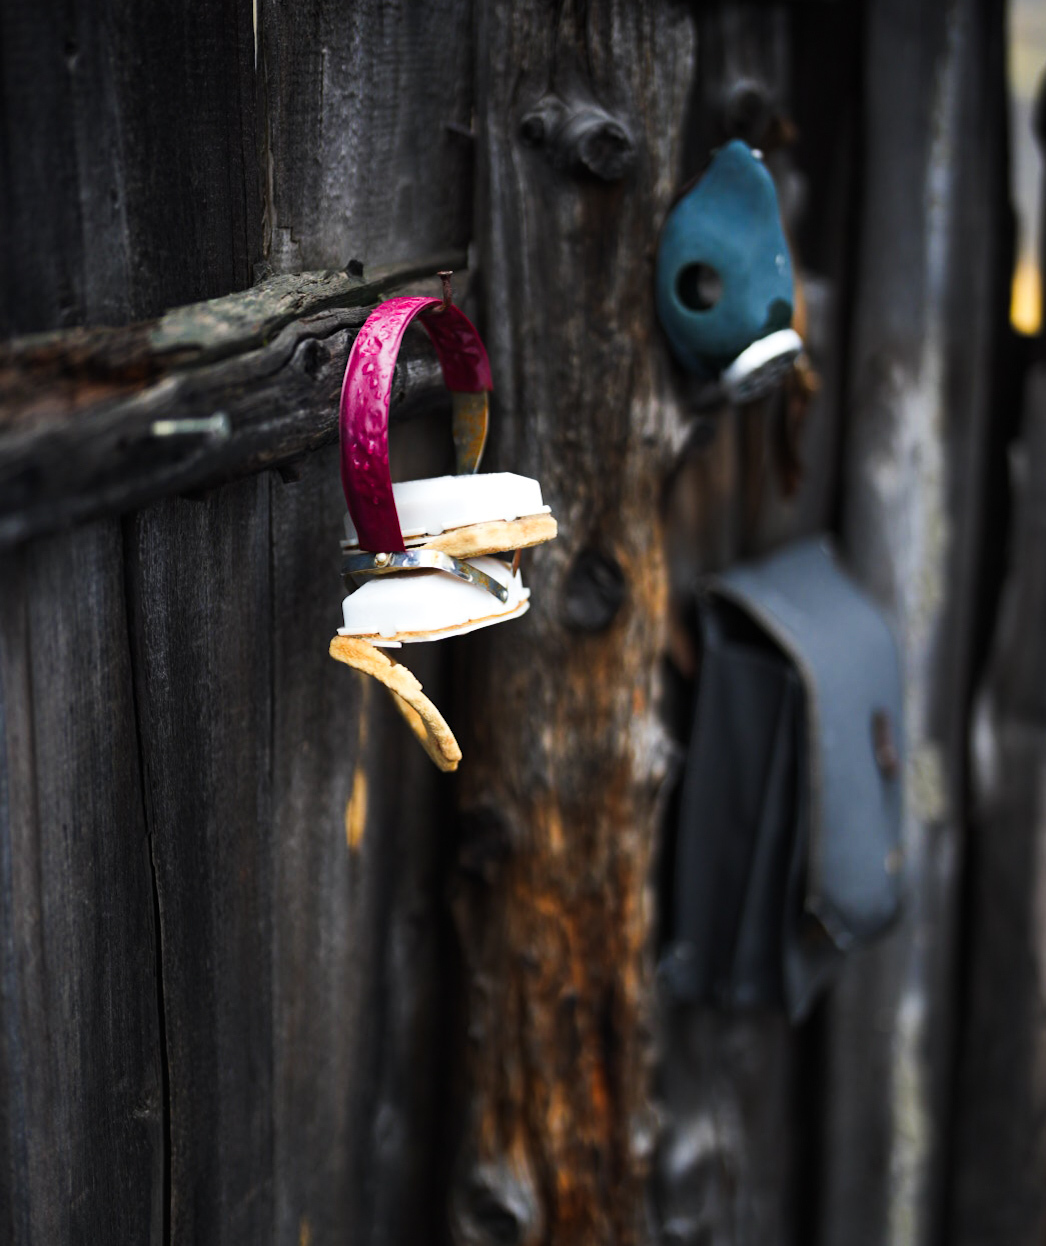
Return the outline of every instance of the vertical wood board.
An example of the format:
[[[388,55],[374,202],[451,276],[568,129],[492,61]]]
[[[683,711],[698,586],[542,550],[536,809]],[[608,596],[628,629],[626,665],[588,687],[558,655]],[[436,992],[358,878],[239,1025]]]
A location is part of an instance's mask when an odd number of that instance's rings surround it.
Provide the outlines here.
[[[1044,947],[1046,736],[1043,624],[1046,613],[1043,542],[1046,525],[1040,482],[1046,463],[1046,375],[1040,363],[1028,376],[1021,442],[1013,460],[1018,496],[1008,570],[989,662],[977,699],[971,730],[974,802],[969,853],[968,987],[961,1022],[962,1051],[955,1093],[950,1208],[953,1239],[965,1246],[1017,1246],[1041,1241],[1046,1230],[1046,1203],[1041,1176],[1046,1156],[1046,1047],[1043,1025],[1046,978]]]
[[[0,14],[0,85],[3,107],[0,141],[0,335],[85,323],[112,323],[156,314],[173,305],[249,286],[261,239],[261,202],[257,172],[253,38],[250,7],[241,0],[225,0],[196,9],[164,7],[154,10],[123,0],[87,7],[17,0]]]
[[[832,1000],[829,1036],[821,1230],[826,1246],[933,1242],[942,1231],[944,1148],[952,1065],[958,871],[965,815],[966,733],[972,640],[979,623],[976,579],[992,374],[1005,236],[1005,173],[999,139],[1005,116],[1001,7],[972,0],[919,6],[879,0],[870,7],[865,68],[864,170],[844,485],[843,536],[851,567],[891,616],[898,634],[906,683],[905,911],[898,928],[877,947],[854,958]]]
[[[5,1241],[162,1241],[165,1149],[152,875],[141,798],[119,526],[108,520],[7,553],[0,568],[4,589],[0,597],[0,1158],[0,1227]]]
[[[683,9],[617,4],[597,8],[516,3],[481,6],[477,49],[478,245],[484,331],[495,379],[491,467],[536,476],[561,528],[559,538],[524,558],[524,576],[533,591],[529,616],[463,641],[462,831],[454,901],[468,982],[468,1041],[461,1058],[467,1089],[453,1195],[452,1228],[457,1242],[635,1242],[648,1237],[645,1180],[655,1133],[648,1100],[652,917],[650,879],[661,796],[672,753],[659,719],[658,659],[663,644],[667,580],[658,507],[679,416],[653,320],[652,277],[657,231],[675,185],[681,117],[694,65],[694,27]]]
[[[148,829],[153,846],[160,926],[163,1016],[169,1082],[170,1226],[172,1241],[270,1241],[273,1221],[273,935],[272,752],[272,613],[268,475],[262,474],[196,499],[160,503],[127,521],[128,579]]]
[[[366,265],[385,264],[467,244],[470,238],[473,148],[471,132],[472,82],[472,10],[459,0],[370,0],[347,7],[314,0],[291,7],[264,0],[259,5],[259,71],[265,100],[262,135],[265,182],[264,247],[266,261],[276,273],[345,265],[356,259]]]
[[[389,1242],[423,1238],[443,1209],[434,1202],[433,1106],[438,1078],[439,962],[438,880],[440,779],[380,685],[331,661],[326,646],[339,621],[342,592],[338,540],[344,509],[336,446],[307,458],[297,482],[272,482],[273,564],[274,1123],[277,1240]],[[419,649],[404,659],[438,697],[436,654]]]

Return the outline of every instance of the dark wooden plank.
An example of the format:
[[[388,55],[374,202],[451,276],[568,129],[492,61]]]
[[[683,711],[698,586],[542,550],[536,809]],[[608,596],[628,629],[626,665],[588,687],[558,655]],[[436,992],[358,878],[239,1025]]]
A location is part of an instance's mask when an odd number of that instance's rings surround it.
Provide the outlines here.
[[[242,0],[220,0],[197,9],[174,6],[155,13],[131,0],[113,0],[108,22],[102,21],[120,101],[121,160],[127,209],[129,266],[129,319],[155,315],[172,306],[250,286],[261,249],[261,173],[257,146],[255,44],[251,7]],[[91,25],[91,14],[84,12],[80,25]]]
[[[949,1183],[950,1237],[963,1246],[1033,1243],[1046,1235],[1046,1203],[1041,1176],[1046,1153],[1046,1110],[1042,1079],[1046,985],[1043,936],[1043,768],[1046,757],[1046,719],[1043,702],[1043,539],[1045,531],[1041,482],[1046,461],[1046,371],[1041,334],[1036,342],[1007,335],[999,363],[999,394],[993,407],[988,499],[993,508],[986,517],[982,557],[985,584],[997,606],[970,726],[972,804],[966,860],[964,967]],[[1045,143],[1046,97],[1040,82],[1032,123],[1039,148]],[[1019,150],[1023,137],[1011,131],[1011,139]]]
[[[337,578],[297,600],[302,574],[323,565],[327,514],[288,513],[274,555],[285,621],[274,643],[266,478],[193,502],[170,502],[125,522],[148,817],[155,847],[170,1095],[169,1231],[174,1241],[263,1241],[286,1229],[292,1240],[408,1240],[424,1235],[443,1200],[425,1195],[440,1168],[432,1157],[434,985],[436,775],[384,701],[367,711],[371,816],[355,859],[348,858],[340,808],[333,842],[322,833],[354,772],[323,753],[342,741],[347,706],[325,648],[337,616]],[[251,10],[243,3],[157,17],[123,4],[104,8],[37,93],[46,120],[13,145],[19,182],[3,180],[4,257],[11,331],[154,314],[172,303],[246,285],[263,226],[274,267],[308,253],[339,269],[352,257],[374,264],[463,246],[470,234],[472,141],[443,124],[468,125],[471,106],[471,9],[463,4],[413,5],[404,15],[375,4],[350,14],[324,4],[317,40],[308,13],[261,5],[260,24],[278,80],[262,75],[265,201],[255,197],[247,52]],[[274,321],[249,292],[224,319],[219,308],[167,318],[146,332],[31,344],[32,363],[65,372],[55,403],[31,435],[7,422],[13,467],[0,492],[20,522],[8,539],[287,459],[332,439],[340,374],[361,306],[356,279],[326,275],[318,299],[292,281]],[[224,409],[232,426],[228,444],[161,444],[151,431],[156,419],[210,416]],[[20,117],[63,24],[46,8],[13,53],[32,43],[18,85]],[[404,361],[404,389],[430,394],[435,375],[423,351]],[[331,873],[318,913],[302,905],[312,865]],[[108,162],[91,159],[91,127],[114,144]],[[278,730],[283,764],[270,795],[271,732]],[[62,208],[33,220],[45,191],[59,188]],[[44,376],[29,369],[30,407],[43,399]],[[436,653],[418,665],[428,685],[438,687]],[[275,811],[288,851],[273,862]],[[295,631],[323,620],[315,649]],[[87,82],[80,97],[70,85],[76,59]],[[42,276],[40,291],[23,289],[34,269]],[[461,256],[423,266],[462,268]],[[273,1188],[277,1154],[287,1179]]]
[[[174,304],[249,286],[261,245],[261,209],[255,115],[254,42],[250,7],[238,0],[206,5],[197,11],[170,7],[152,13],[128,0],[108,0],[92,6],[18,1],[0,15],[0,78],[4,121],[0,136],[0,291],[0,335],[82,323],[110,323],[153,315]]]
[[[73,110],[69,60],[74,46],[63,4],[26,4],[5,7],[0,17],[0,82],[3,94],[3,125],[0,131],[0,281],[0,336],[78,323],[87,313],[75,130],[69,123]],[[117,220],[108,257],[118,271],[127,267],[123,253],[122,222]]]
[[[129,598],[148,828],[153,846],[162,953],[162,996],[169,1085],[170,1227],[173,1242],[266,1242],[273,1237],[272,807],[272,600],[269,549],[269,477],[261,474],[195,501],[167,501],[126,520]]]
[[[373,1245],[440,1239],[446,1235],[448,1163],[445,1135],[454,1103],[447,1088],[447,1048],[454,1018],[443,878],[448,826],[448,779],[440,775],[406,732],[401,716],[375,686],[367,716],[368,818],[354,860],[356,979],[355,987],[359,1024],[352,1044],[342,1054],[354,1073],[347,1113],[350,1126],[351,1205],[340,1237]],[[436,647],[407,659],[425,687],[446,705],[445,655]]]
[[[156,321],[113,330],[82,330],[17,340],[0,353],[0,545],[104,512],[119,512],[174,492],[196,489],[293,459],[337,437],[338,396],[349,346],[370,307],[406,281],[464,257],[448,254],[376,271],[365,279],[337,271],[276,278],[246,293],[178,309]],[[394,384],[393,407],[397,419],[446,400],[439,366],[422,332],[409,334]],[[220,421],[211,431],[198,431],[199,420]],[[170,421],[191,421],[183,432]]]
[[[651,267],[657,229],[675,186],[680,157],[680,121],[694,68],[695,34],[689,13],[671,5],[566,6],[553,12],[538,2],[479,6],[477,115],[479,135],[477,245],[483,276],[483,324],[496,382],[491,467],[537,476],[561,526],[558,541],[533,551],[523,566],[534,596],[528,617],[462,641],[462,798],[465,822],[459,851],[456,908],[469,988],[468,1042],[459,1059],[467,1086],[452,1203],[452,1232],[467,1243],[634,1242],[645,1238],[645,1182],[654,1136],[648,1093],[651,993],[649,877],[663,786],[673,752],[658,716],[658,664],[664,637],[667,582],[658,504],[682,418],[653,314]],[[603,606],[591,583],[593,572],[623,585]]]
[[[690,728],[699,658],[690,629],[694,586],[708,572],[831,525],[837,479],[843,315],[851,237],[850,184],[854,108],[837,80],[855,80],[857,33],[852,16],[817,6],[814,19],[797,6],[728,3],[702,5],[698,14],[699,69],[694,81],[681,182],[697,174],[713,147],[738,134],[763,149],[775,180],[807,311],[803,341],[821,385],[806,409],[793,445],[802,469],[798,479],[785,480],[777,451],[790,397],[783,389],[751,408],[701,411],[689,447],[672,478],[666,508],[672,620],[666,710],[674,733],[683,740]],[[672,1242],[803,1243],[811,1192],[805,1167],[816,1142],[810,1090],[804,1083],[809,1049],[817,1040],[809,1025],[797,1033],[782,1016],[766,1012],[730,1015],[712,1009],[675,1008],[666,1000],[661,1016],[662,1041],[658,1083],[663,1128],[654,1190],[660,1229]],[[791,144],[773,136],[796,132]],[[818,71],[796,73],[796,63]],[[810,127],[817,142],[803,141]]]
[[[360,889],[353,889],[353,865],[346,834],[345,813],[372,718],[369,686],[335,677],[325,645],[337,625],[340,596],[337,550],[338,524],[344,509],[336,452],[333,447],[306,460],[297,483],[272,485],[273,653],[273,744],[274,944],[273,948],[275,1239],[282,1242],[347,1240],[357,1180],[349,1180],[352,1124],[348,1111],[357,1072],[349,1058],[361,1021],[357,985],[374,949],[355,945]]]
[[[141,800],[119,526],[109,521],[11,552],[0,563],[0,899],[0,1236],[7,1242],[163,1241],[165,1134],[152,872]]]
[[[978,581],[987,435],[992,420],[993,351],[1006,315],[1005,95],[1002,6],[971,0],[945,6],[878,0],[870,6],[865,68],[861,233],[856,275],[842,525],[850,565],[895,621],[906,678],[906,909],[893,935],[850,963],[831,1003],[826,1063],[826,1124],[823,1150],[821,1240],[828,1246],[942,1241],[943,1171],[952,1071],[957,888],[964,819],[972,643],[979,624]]]
[[[354,258],[369,264],[397,262],[442,249],[465,247],[471,236],[473,140],[468,136],[473,98],[472,7],[458,0],[405,0],[391,5],[380,0],[364,0],[349,11],[323,0],[309,0],[291,7],[269,0],[259,3],[259,69],[264,97],[265,259],[277,273],[316,267],[342,267]]]
[[[298,482],[273,484],[273,737],[274,949],[273,953],[275,1221],[276,1241],[387,1243],[427,1239],[442,1209],[435,1191],[440,1173],[433,1138],[441,1016],[438,810],[444,781],[416,744],[382,687],[331,662],[326,647],[340,619],[339,541],[344,505],[335,448],[309,458]],[[403,657],[438,700],[438,649],[424,645]]]
[[[1040,363],[1029,376],[1015,484],[1018,500],[1005,584],[988,667],[978,695],[971,735],[975,800],[969,849],[968,974],[956,1099],[949,1239],[967,1246],[1030,1246],[1046,1236],[1046,1195],[1041,1177],[1046,1158],[1046,1104],[1042,1076],[1046,1045],[1046,969],[1042,931],[1043,895],[1043,777],[1046,772],[1046,705],[1044,701],[1044,587],[1046,518],[1040,481],[1046,468],[1046,372]]]
[[[784,1015],[730,1016],[709,1009],[685,1008],[667,1017],[658,1092],[665,1108],[665,1132],[661,1143],[656,1188],[658,1223],[666,1241],[673,1243],[777,1243],[794,1241],[797,1155],[802,1145],[802,1116],[794,1111],[793,1091],[797,1058],[795,1038]]]
[[[276,844],[274,1123],[277,1162],[276,1227],[282,1241],[381,1243],[432,1239],[445,1217],[445,1164],[436,1143],[436,1115],[443,1084],[434,1069],[444,1042],[446,964],[440,952],[441,781],[380,689],[330,661],[325,650],[339,618],[341,586],[334,572],[344,507],[334,452],[327,450],[302,463],[299,482],[273,485],[274,690],[274,823]],[[414,264],[416,277],[447,267],[461,270],[471,233],[473,140],[468,136],[474,92],[472,6],[456,0],[391,5],[367,0],[348,9],[319,0],[288,7],[265,0],[259,6],[259,70],[265,150],[265,259],[277,273],[363,261],[366,280],[378,265]],[[393,437],[394,472],[422,476],[444,469],[427,448],[447,441],[446,423],[421,420]],[[447,646],[416,646],[405,658],[438,700]],[[407,352],[404,386],[423,408],[433,391],[431,357]],[[354,849],[346,846],[345,803],[366,791],[366,815],[353,818]],[[343,368],[349,335],[332,352]],[[453,252],[424,268],[419,257]]]

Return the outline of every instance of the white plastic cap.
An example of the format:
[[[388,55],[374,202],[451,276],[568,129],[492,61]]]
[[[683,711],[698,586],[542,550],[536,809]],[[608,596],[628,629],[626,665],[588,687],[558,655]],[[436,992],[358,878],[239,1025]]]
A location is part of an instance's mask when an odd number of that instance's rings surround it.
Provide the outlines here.
[[[540,483],[536,480],[512,473],[484,473],[414,480],[393,484],[393,495],[404,539],[438,535],[446,530],[498,520],[509,521],[536,514],[549,512],[549,507],[543,505]],[[347,540],[353,544],[358,544],[358,534],[348,515],[346,521]]]
[[[722,373],[721,382],[729,400],[736,403],[751,401],[769,392],[787,373],[803,350],[802,338],[792,329],[784,329],[770,334],[747,347]]]
[[[345,598],[343,604],[344,627],[339,629],[340,634],[367,639],[376,645],[393,645],[434,640],[465,633],[519,616],[529,608],[530,591],[523,586],[519,571],[513,574],[509,565],[496,558],[478,557],[467,561],[509,589],[508,600],[503,603],[485,589],[438,570],[389,574],[371,579]]]

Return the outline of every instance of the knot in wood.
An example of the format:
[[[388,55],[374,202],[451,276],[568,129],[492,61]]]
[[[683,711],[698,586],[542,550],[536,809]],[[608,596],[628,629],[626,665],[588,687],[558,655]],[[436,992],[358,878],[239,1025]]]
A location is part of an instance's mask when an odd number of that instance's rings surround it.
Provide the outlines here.
[[[739,138],[756,148],[761,148],[773,115],[773,103],[765,83],[753,79],[741,78],[729,85],[724,92],[722,107],[722,121],[725,134],[727,138]]]
[[[493,882],[503,863],[511,856],[513,849],[512,831],[506,818],[497,808],[487,805],[480,805],[462,812],[459,818],[460,834],[460,845],[458,853],[458,865],[463,872],[489,883]]]
[[[635,161],[635,148],[632,138],[624,124],[596,106],[590,106],[570,116],[563,130],[562,142],[564,151],[573,167],[583,167],[600,179],[608,182],[620,180],[631,170]]]
[[[500,1162],[486,1162],[475,1165],[455,1194],[452,1213],[455,1240],[462,1246],[530,1246],[540,1240],[543,1232],[543,1218],[534,1183],[528,1171],[505,1160]]]
[[[300,352],[300,362],[302,370],[307,376],[315,378],[326,364],[330,361],[331,355],[329,348],[317,339],[309,339],[303,345]]]
[[[626,591],[626,580],[620,564],[614,556],[596,549],[589,548],[581,551],[576,557],[566,576],[562,609],[562,618],[565,625],[572,630],[593,633],[608,628],[624,602]]]
[[[622,179],[634,166],[636,154],[635,142],[627,125],[600,105],[588,99],[566,101],[555,95],[547,95],[522,118],[519,135],[528,146],[543,147],[553,167],[576,172],[586,172],[604,181],[612,182]]]

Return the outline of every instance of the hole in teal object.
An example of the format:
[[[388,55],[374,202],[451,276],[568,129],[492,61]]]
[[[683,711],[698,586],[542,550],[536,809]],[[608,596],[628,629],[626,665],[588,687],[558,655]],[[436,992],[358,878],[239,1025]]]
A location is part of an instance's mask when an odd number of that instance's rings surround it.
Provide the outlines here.
[[[677,295],[681,303],[691,311],[707,311],[714,307],[722,296],[723,284],[719,273],[708,264],[696,263],[683,267],[677,276],[676,287]]]

